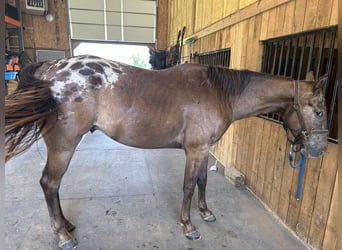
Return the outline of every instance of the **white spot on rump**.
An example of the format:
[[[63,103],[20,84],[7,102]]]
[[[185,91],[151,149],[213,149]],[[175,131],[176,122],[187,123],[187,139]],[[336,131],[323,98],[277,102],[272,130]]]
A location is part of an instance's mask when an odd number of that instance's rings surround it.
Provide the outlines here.
[[[52,90],[54,96],[59,95],[63,92],[62,91],[65,87],[65,83],[62,81],[56,81],[55,80],[54,85],[51,86],[51,90]]]
[[[76,70],[70,70],[70,68],[74,63],[78,62],[82,62],[85,68],[87,68],[86,64],[91,62],[95,63],[99,63],[101,62],[106,64],[109,66],[102,66],[104,74],[95,73],[95,76],[102,78],[102,85],[95,86],[98,88],[105,87],[109,87],[113,88],[115,81],[116,83],[120,74],[116,72],[110,67],[110,63],[111,64],[122,70],[121,64],[104,59],[98,58],[82,58],[80,61],[79,57],[73,57],[71,58],[59,60],[57,64],[60,65],[63,63],[68,63],[63,68],[56,71],[55,74],[58,74],[64,71],[69,71],[71,74],[67,76],[65,81],[54,81],[54,83],[51,87],[54,97],[59,99],[63,98],[63,94],[67,89],[67,84],[77,84],[79,87],[78,92],[73,94],[82,95],[83,92],[90,90],[87,88],[88,84],[88,80],[89,76],[82,75],[78,72],[83,68]],[[51,67],[51,65],[44,76],[45,78]]]
[[[118,74],[110,68],[108,67],[104,67],[104,70],[108,80],[108,84],[106,85],[111,84],[117,81],[118,79]]]

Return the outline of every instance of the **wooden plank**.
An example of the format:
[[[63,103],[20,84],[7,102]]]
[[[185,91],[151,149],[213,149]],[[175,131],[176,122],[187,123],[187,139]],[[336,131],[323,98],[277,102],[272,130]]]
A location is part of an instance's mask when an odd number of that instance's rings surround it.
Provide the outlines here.
[[[319,0],[318,3],[317,11],[316,16],[316,22],[315,27],[322,27],[327,26],[329,25],[332,12],[332,10],[333,0]]]
[[[202,29],[202,22],[203,14],[202,16],[203,10],[203,0],[198,0],[196,1],[195,12],[195,17],[194,32],[197,32]]]
[[[266,121],[263,130],[259,132],[263,134],[261,146],[261,150],[258,163],[257,181],[256,186],[256,194],[260,197],[262,197],[263,193],[263,189],[265,176],[265,171],[267,162],[266,161],[267,154],[265,154],[267,147],[268,144],[270,139],[271,123]]]
[[[215,35],[215,43],[214,41],[215,48],[214,46],[213,50],[218,50],[222,48],[222,31],[218,31],[220,32],[216,32]]]
[[[239,154],[241,150],[239,147],[241,142],[240,143],[240,138],[243,133],[242,131],[244,130],[244,121],[240,120],[235,122],[234,121],[234,126],[233,143],[233,147],[235,152],[234,155],[235,155],[234,160],[235,158],[233,166],[234,167],[239,170],[240,170],[240,162],[241,156],[240,158]]]
[[[278,1],[270,0],[264,0],[262,1],[256,2],[244,8],[239,11],[227,16],[224,18],[214,23],[208,23],[208,26],[191,35],[199,38],[204,37],[217,31],[241,22],[252,17],[257,15],[268,11],[276,7],[291,1],[293,0],[276,0]],[[206,20],[211,20],[211,16],[206,16]],[[203,12],[204,16],[208,12]],[[204,6],[207,8],[207,5]],[[188,38],[190,37],[185,37]]]
[[[318,184],[319,174],[321,170],[322,158],[316,159],[306,159],[306,166],[310,166],[310,168],[306,167],[305,183],[303,184],[302,191],[302,204],[300,209],[299,214],[297,225],[297,233],[301,238],[306,240],[310,229],[312,213],[314,206],[315,198]]]
[[[158,2],[157,21],[157,31],[156,29],[157,35],[157,49],[161,50],[165,50],[167,48],[168,24],[168,5],[167,1],[160,1]]]
[[[241,9],[246,7],[251,4],[256,2],[258,0],[240,0],[239,7]]]
[[[174,27],[173,22],[173,7],[172,3],[173,3],[172,1],[168,1],[168,28],[167,43],[167,47],[171,45],[172,43],[172,36]]]
[[[326,229],[325,231],[323,243],[322,250],[337,250],[338,234],[338,175],[336,175],[335,185],[334,188],[332,200]]]
[[[239,127],[238,138],[239,138],[238,142],[237,151],[236,166],[244,175],[246,172],[246,166],[247,150],[248,144],[246,140],[248,137],[248,132],[247,123],[246,119],[239,121],[240,126]]]
[[[319,249],[322,245],[324,233],[328,217],[335,180],[337,174],[338,158],[338,146],[336,145],[329,144],[328,149],[323,158],[322,169],[319,177],[319,181],[312,218],[311,223],[308,239],[308,243],[314,247]]]
[[[281,221],[286,221],[287,214],[291,195],[291,188],[292,180],[294,173],[294,171],[289,165],[288,159],[284,161],[283,174],[281,184],[280,194],[277,211],[278,216],[283,220]],[[284,151],[289,152],[290,150],[290,144],[287,142],[286,150]]]
[[[250,61],[250,65],[248,68],[248,69],[256,71],[261,71],[261,63],[260,63],[262,60],[263,46],[261,42],[260,43],[261,29],[262,19],[262,15],[258,15],[255,19],[255,23],[253,35],[253,40],[250,41],[250,43],[254,44],[254,53],[252,52],[249,53],[249,55],[253,54],[252,58],[249,57],[248,61]]]
[[[269,140],[268,144],[266,148],[267,155],[266,160],[265,176],[263,189],[262,193],[262,197],[261,197],[264,202],[269,205],[273,183],[274,166],[275,158],[277,150],[277,143],[279,136],[279,132],[277,129],[278,125],[274,124],[271,124],[271,126]]]
[[[286,21],[285,20],[286,5],[283,5],[276,8],[276,19],[274,25],[275,27],[273,35],[274,37],[278,37],[283,35],[283,31],[284,23],[288,20],[288,17],[286,17]]]
[[[288,210],[286,219],[285,223],[295,232],[297,233],[297,225],[299,214],[300,208],[302,203],[302,199],[298,200],[297,199],[298,182],[299,182],[300,169],[298,168],[294,170],[294,174],[292,180],[290,193]],[[306,176],[308,171],[305,171],[304,173],[302,186],[305,186],[306,182]],[[299,160],[300,154],[296,154],[295,157],[294,161],[296,164]]]
[[[329,25],[334,25],[338,24],[338,8],[339,8],[338,4],[338,0],[334,0],[332,6],[332,10],[331,12]]]
[[[227,143],[227,147],[223,148],[220,149],[224,151],[227,150],[224,158],[226,159],[225,161],[228,167],[229,166],[234,166],[235,159],[234,150],[234,145],[233,136],[235,132],[235,126],[233,125],[231,125],[228,130],[225,134],[225,138],[224,139]]]
[[[245,64],[245,68],[248,69],[253,70],[253,68],[252,64],[254,63],[255,59],[256,58],[254,53],[256,49],[256,44],[257,44],[254,37],[255,27],[256,17],[253,17],[248,20],[248,25],[247,42],[246,50],[246,55],[248,58],[248,59]]]
[[[247,45],[249,41],[246,38],[246,34],[248,34],[249,26],[249,20],[245,20],[239,24],[239,30],[238,37],[236,38],[240,45],[241,45],[240,50],[240,60],[239,69],[246,69],[247,52]]]
[[[304,19],[306,11],[306,9],[307,1],[295,1],[295,11],[293,21],[294,19],[294,24],[293,31],[294,33],[303,31]]]
[[[227,48],[231,47],[230,44],[231,46],[230,33],[230,28],[225,28],[227,29],[222,30],[222,48]]]
[[[212,0],[212,23],[213,23],[221,19],[222,19],[223,15],[223,10],[224,2],[221,0]]]
[[[284,20],[283,24],[283,28],[282,35],[288,35],[293,33],[294,31],[294,21],[296,20],[295,15],[295,13],[296,1],[293,1],[286,4],[286,8],[285,13],[286,21]]]
[[[260,40],[266,40],[268,38],[268,34],[269,18],[269,12],[264,12],[262,15],[261,25],[260,36]]]
[[[246,142],[246,157],[245,155],[246,160],[245,163],[246,167],[244,171],[245,177],[246,177],[245,181],[248,186],[250,185],[252,173],[253,158],[255,147],[256,140],[256,136],[258,132],[256,129],[255,118],[250,118],[246,119],[246,131],[249,133],[244,136],[247,138]]]
[[[240,42],[236,40],[237,34],[237,25],[233,25],[235,26],[230,27],[231,45],[230,47],[233,49],[233,47],[235,52],[236,47],[236,43]],[[231,62],[230,63],[230,68],[238,69],[238,62],[240,61],[239,58],[239,54],[236,52],[232,53],[231,52],[230,58]]]
[[[306,30],[314,29],[316,26],[317,15],[318,7],[318,1],[320,0],[307,0],[307,4],[306,6],[304,22],[303,29]]]
[[[279,8],[275,8],[269,11],[268,23],[267,34],[267,39],[272,38],[275,36],[275,31],[276,27],[275,25],[278,17],[277,16],[277,9]]]
[[[228,180],[236,187],[241,187],[245,185],[245,175],[241,172],[235,168],[234,167],[230,167],[226,166],[225,169],[224,173]]]
[[[204,18],[202,20],[202,27],[204,28],[212,24],[212,4],[211,0],[204,0],[203,16]]]
[[[264,130],[265,120],[264,120],[260,118],[254,118],[255,120],[255,128],[256,136],[255,140],[253,158],[252,163],[251,176],[249,188],[256,194],[257,190],[258,176],[259,164],[259,160],[262,153],[262,149],[263,135],[262,131]]]
[[[273,211],[277,211],[279,200],[282,180],[284,165],[287,156],[286,147],[287,139],[283,130],[282,126],[277,126],[276,130],[278,134],[278,138],[275,151],[275,156],[274,167],[273,178],[271,194],[269,205],[269,206]]]
[[[239,0],[225,0],[224,3],[224,9],[223,16],[226,17],[232,14],[233,13],[235,13],[239,8]]]
[[[192,34],[194,33],[194,29],[195,7],[195,1],[193,0],[188,0],[190,1],[185,1],[186,9],[186,25],[185,23],[186,29],[186,34]]]

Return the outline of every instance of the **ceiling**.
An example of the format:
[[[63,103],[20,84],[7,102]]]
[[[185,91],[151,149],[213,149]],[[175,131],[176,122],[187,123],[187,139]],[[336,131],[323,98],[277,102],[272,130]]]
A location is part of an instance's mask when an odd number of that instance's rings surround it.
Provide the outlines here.
[[[69,19],[71,39],[76,40],[97,41],[101,42],[105,41],[146,44],[151,43],[155,43],[156,25],[156,1],[146,0],[69,0],[68,9],[69,7]]]

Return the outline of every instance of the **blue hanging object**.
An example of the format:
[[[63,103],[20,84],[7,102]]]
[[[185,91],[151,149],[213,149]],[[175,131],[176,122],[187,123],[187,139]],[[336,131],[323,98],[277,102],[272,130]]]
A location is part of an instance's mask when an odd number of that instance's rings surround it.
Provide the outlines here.
[[[303,179],[305,164],[305,157],[301,152],[300,154],[300,158],[297,164],[294,165],[293,162],[294,160],[293,153],[297,153],[301,151],[301,149],[300,145],[298,149],[297,149],[292,145],[291,144],[291,149],[289,154],[289,158],[290,166],[295,169],[298,168],[300,168],[300,172],[298,184],[297,193],[297,200],[300,200],[301,194],[302,183]]]

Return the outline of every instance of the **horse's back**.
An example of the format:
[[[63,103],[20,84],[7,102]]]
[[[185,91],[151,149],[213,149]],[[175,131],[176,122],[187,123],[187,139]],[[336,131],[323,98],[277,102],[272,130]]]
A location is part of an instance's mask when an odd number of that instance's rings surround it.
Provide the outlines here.
[[[58,120],[55,131],[68,134],[82,134],[95,127],[114,139],[127,145],[146,148],[180,147],[184,139],[187,122],[198,123],[204,113],[199,107],[208,104],[201,83],[206,80],[206,72],[202,66],[190,65],[180,65],[166,70],[156,71],[142,69],[100,58],[91,56],[80,56],[44,63],[36,72],[36,76],[52,82],[51,88],[52,94],[59,104]]]

